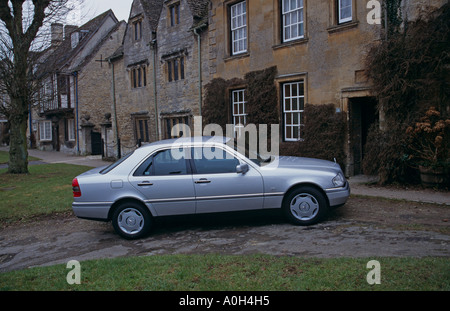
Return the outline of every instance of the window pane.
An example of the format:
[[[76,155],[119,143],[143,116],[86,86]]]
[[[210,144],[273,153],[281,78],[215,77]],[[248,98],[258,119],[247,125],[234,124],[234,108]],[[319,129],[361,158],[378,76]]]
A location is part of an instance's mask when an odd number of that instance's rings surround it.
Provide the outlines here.
[[[292,109],[293,111],[297,111],[299,107],[298,106],[298,98],[294,98],[293,100],[292,98]]]
[[[285,88],[285,97],[290,97],[291,95],[291,93],[290,88],[291,90],[290,84],[286,84],[284,90]]]
[[[144,128],[145,132],[145,141],[147,142],[151,141],[149,139],[149,133],[148,124],[148,120],[145,120],[145,130]]]
[[[179,76],[178,73],[178,61],[176,58],[174,61],[174,80],[177,81]]]
[[[175,7],[173,6],[171,7],[170,8],[170,25],[173,26],[175,25]]]
[[[297,83],[293,83],[292,85],[291,83],[292,91],[292,97],[294,97],[298,96],[298,92]]]
[[[180,75],[181,77],[179,78],[184,79],[185,75],[184,70],[184,57],[181,57],[180,60]]]
[[[142,85],[142,73],[141,68],[139,68],[137,69],[138,73],[138,87],[141,87]]]
[[[143,85],[145,86],[147,85],[146,74],[146,67],[144,67],[142,68],[143,74]]]
[[[170,83],[172,80],[172,65],[171,61],[169,61],[167,62],[168,68],[168,79]]]
[[[293,127],[293,134],[292,138],[298,140],[299,138],[299,127],[295,126],[297,127]]]
[[[154,175],[176,175],[187,174],[186,160],[183,155],[179,160],[179,156],[184,154],[178,150],[166,150],[159,153],[153,157]],[[176,158],[172,155],[177,155]]]
[[[194,148],[193,153],[194,151],[193,157],[196,170],[198,174],[205,174],[228,173],[236,173],[236,166],[240,164],[239,160],[234,157],[223,150],[214,148],[215,147],[210,148],[204,147],[206,148]]]

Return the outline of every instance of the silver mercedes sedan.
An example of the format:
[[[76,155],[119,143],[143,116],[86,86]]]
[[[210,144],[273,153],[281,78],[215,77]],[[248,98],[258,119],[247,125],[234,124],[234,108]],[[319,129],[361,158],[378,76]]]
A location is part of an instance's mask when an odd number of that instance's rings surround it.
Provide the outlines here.
[[[226,212],[265,209],[280,209],[291,223],[298,225],[310,225],[321,221],[330,209],[345,204],[350,194],[349,184],[345,178],[339,165],[334,162],[308,158],[270,156],[264,159],[258,156],[252,157],[229,143],[229,139],[222,137],[196,137],[160,141],[143,146],[107,167],[93,169],[78,176],[72,182],[74,200],[72,206],[75,215],[80,218],[107,221],[111,221],[116,232],[122,237],[128,239],[137,239],[146,236],[152,228],[153,218],[162,216]]]

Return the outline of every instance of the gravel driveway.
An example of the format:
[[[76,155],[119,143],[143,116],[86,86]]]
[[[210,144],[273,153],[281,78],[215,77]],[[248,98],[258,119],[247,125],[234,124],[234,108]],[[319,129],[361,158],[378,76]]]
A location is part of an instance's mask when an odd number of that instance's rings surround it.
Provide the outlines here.
[[[411,256],[415,257],[432,256],[450,256],[450,210],[448,206],[442,205],[359,197],[352,197],[344,207],[332,212],[328,219],[320,224],[308,227],[298,227],[288,224],[275,212],[227,214],[225,215],[166,218],[158,220],[151,236],[141,240],[129,241],[121,239],[114,233],[111,224],[78,219],[70,213],[29,223],[12,226],[0,230],[0,272],[38,266],[65,263],[73,259],[80,261],[91,259],[139,255],[209,253],[232,254],[251,254],[258,253],[310,257],[346,257]]]

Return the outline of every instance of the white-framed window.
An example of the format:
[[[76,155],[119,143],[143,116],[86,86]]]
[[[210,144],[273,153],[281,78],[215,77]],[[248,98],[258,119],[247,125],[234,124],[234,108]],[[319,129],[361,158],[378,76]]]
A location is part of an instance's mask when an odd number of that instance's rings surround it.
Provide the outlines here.
[[[246,5],[246,0],[238,3],[231,6],[230,9],[231,38],[231,42],[232,46],[231,49],[232,55],[243,53],[247,51],[247,28]]]
[[[297,39],[304,38],[304,0],[282,0],[282,6],[283,28],[283,41],[285,42]]]
[[[283,105],[284,129],[284,137],[285,141],[297,141],[302,140],[304,125],[304,88],[304,81],[300,81],[296,82],[283,83],[283,99],[282,97]]]
[[[75,120],[73,119],[68,119],[67,122],[67,133],[68,141],[75,141],[76,137],[75,132]]]
[[[234,90],[231,95],[232,99],[232,115],[235,132],[235,134],[238,138],[241,135],[242,129],[246,126],[247,122],[246,104],[245,93],[245,89],[241,89],[239,90]]]
[[[352,21],[352,0],[337,0],[338,2],[338,8],[337,6],[338,14],[338,21],[339,23],[343,23],[347,22]]]
[[[52,141],[52,122],[50,121],[41,121],[39,124],[39,135],[40,141]]]

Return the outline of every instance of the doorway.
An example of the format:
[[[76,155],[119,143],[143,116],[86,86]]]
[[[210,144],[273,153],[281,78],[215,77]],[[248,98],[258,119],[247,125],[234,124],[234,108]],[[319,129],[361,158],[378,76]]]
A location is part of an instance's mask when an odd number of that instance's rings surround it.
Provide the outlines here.
[[[362,162],[364,158],[365,148],[370,127],[379,120],[379,114],[377,108],[377,100],[373,97],[356,97],[354,98],[350,98],[349,104],[350,120],[350,151],[353,162],[353,175],[358,175],[363,173],[362,168]]]
[[[91,154],[94,155],[103,155],[103,146],[101,133],[96,132],[92,131],[91,134],[91,146],[92,150]]]

